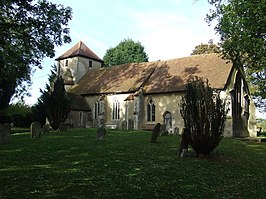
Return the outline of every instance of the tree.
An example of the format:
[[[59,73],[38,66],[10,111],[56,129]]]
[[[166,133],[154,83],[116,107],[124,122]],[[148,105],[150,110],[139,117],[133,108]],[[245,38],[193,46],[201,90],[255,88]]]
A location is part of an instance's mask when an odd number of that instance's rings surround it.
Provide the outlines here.
[[[33,0],[1,0],[0,3],[0,102],[0,110],[5,109],[8,105],[12,96],[15,94],[23,94],[27,93],[27,88],[30,84],[31,80],[31,75],[34,71],[36,67],[42,68],[41,62],[44,57],[54,57],[55,53],[54,47],[71,41],[69,34],[69,29],[66,27],[72,16],[72,11],[70,7],[66,7],[54,4],[45,0],[41,0],[37,1]]]
[[[213,89],[208,85],[208,81],[204,82],[201,78],[194,78],[188,82],[184,95],[181,102],[181,115],[184,120],[185,127],[188,131],[190,135],[190,144],[195,151],[199,157],[205,157],[209,155],[219,144],[223,137],[223,134],[226,116],[225,111],[225,106],[221,99],[220,100],[219,92]]]
[[[56,73],[56,65],[52,66],[51,74],[49,76],[49,84],[46,84],[46,88],[45,90],[41,90],[41,95],[38,100],[38,102],[35,106],[35,113],[40,113],[45,110],[45,117],[43,114],[38,117],[33,117],[39,122],[43,125],[44,123],[45,125],[44,117],[46,118],[47,117],[50,124],[53,129],[56,130],[59,128],[60,124],[66,120],[69,112],[70,111],[71,101],[70,97],[67,94],[64,87],[64,81],[62,77],[58,77]]]
[[[141,44],[140,42],[135,42],[131,39],[126,39],[122,41],[116,46],[116,47],[108,49],[106,53],[103,58],[104,64],[106,66],[111,66],[123,64],[127,63],[142,62],[147,62],[148,60],[148,56],[144,50],[144,48]]]
[[[31,107],[32,115],[32,121],[35,122],[39,122],[41,125],[42,127],[46,122],[46,108],[44,104],[43,105],[43,101],[42,97],[43,97],[41,94],[40,98],[39,98],[37,103]]]
[[[11,104],[8,108],[4,110],[6,118],[7,119],[6,122],[11,123],[13,123],[15,127],[29,127],[32,121],[32,115],[31,108],[28,106],[20,102],[19,103],[13,104]]]
[[[256,98],[257,105],[266,110],[266,72],[265,68],[266,62],[266,29],[265,0],[249,1],[251,0],[209,0],[210,3],[215,6],[215,9],[210,12],[207,16],[207,22],[209,23],[216,19],[218,24],[215,27],[216,32],[220,35],[222,51],[225,57],[232,60],[236,66],[243,67],[246,71],[248,79],[251,85],[251,89],[252,93]]]
[[[221,51],[220,47],[215,44],[214,44],[212,40],[211,40],[207,43],[209,44],[205,44],[201,43],[200,45],[197,45],[191,54],[192,55],[204,54],[215,53],[220,53]]]

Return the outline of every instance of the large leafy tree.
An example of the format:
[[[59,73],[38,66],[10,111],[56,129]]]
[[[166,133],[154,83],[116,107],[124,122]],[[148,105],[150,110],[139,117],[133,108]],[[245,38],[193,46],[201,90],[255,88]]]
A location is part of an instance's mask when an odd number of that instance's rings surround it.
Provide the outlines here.
[[[148,56],[145,51],[144,48],[140,42],[136,42],[131,39],[126,39],[122,41],[121,41],[116,47],[108,49],[104,57],[103,56],[104,65],[107,66],[111,66],[123,64],[127,63],[142,62],[147,62],[148,60]]]
[[[207,16],[207,20],[209,23],[214,20],[217,20],[217,24],[214,29],[219,33],[221,40],[221,46],[225,57],[231,59],[237,66],[242,67],[246,70],[247,76],[251,86],[252,94],[256,97],[256,101],[259,106],[265,110],[266,110],[266,58],[265,59],[266,53],[266,1],[264,0],[258,0],[254,1],[248,0],[209,0],[210,3],[215,6],[215,9],[210,12]]]
[[[41,62],[44,57],[54,57],[55,53],[54,47],[71,41],[69,34],[69,30],[67,27],[69,21],[72,17],[72,11],[70,7],[66,7],[54,4],[45,0],[1,0],[0,3],[0,103],[0,110],[7,107],[13,94],[23,94],[27,93],[27,87],[30,83],[31,79],[31,75],[37,67],[42,68]]]
[[[220,53],[221,51],[220,47],[215,44],[214,44],[212,40],[211,40],[207,43],[209,44],[205,44],[201,43],[200,45],[195,46],[195,48],[192,52],[191,55],[205,54],[214,53]]]

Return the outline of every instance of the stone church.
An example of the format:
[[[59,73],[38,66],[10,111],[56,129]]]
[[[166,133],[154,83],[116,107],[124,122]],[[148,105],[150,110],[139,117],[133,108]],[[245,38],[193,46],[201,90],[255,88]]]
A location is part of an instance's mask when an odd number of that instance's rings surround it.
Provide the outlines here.
[[[58,68],[58,74],[64,78],[65,83],[65,87],[72,99],[72,104],[71,111],[66,122],[71,124],[75,127],[97,127],[100,123],[104,123],[107,128],[120,129],[152,130],[156,123],[165,124],[166,128],[169,132],[181,132],[184,126],[183,119],[180,113],[180,101],[186,85],[187,80],[194,76],[202,77],[208,80],[211,87],[220,90],[221,98],[225,100],[227,105],[228,110],[224,135],[228,137],[236,137],[255,136],[255,107],[251,98],[245,76],[243,71],[234,66],[232,62],[222,59],[218,54],[204,54],[169,60],[139,63],[130,63],[117,66],[107,67],[103,67],[103,61],[90,49],[82,42],[80,41],[65,53],[56,59]]]

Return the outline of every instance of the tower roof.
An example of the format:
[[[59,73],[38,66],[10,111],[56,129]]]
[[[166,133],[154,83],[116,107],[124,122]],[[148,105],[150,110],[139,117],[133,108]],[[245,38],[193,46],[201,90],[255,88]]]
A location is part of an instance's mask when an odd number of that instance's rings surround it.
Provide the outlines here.
[[[102,59],[101,59],[90,49],[81,41],[80,41],[76,44],[62,55],[55,59],[57,61],[68,58],[79,56],[92,59],[98,61],[103,62]]]

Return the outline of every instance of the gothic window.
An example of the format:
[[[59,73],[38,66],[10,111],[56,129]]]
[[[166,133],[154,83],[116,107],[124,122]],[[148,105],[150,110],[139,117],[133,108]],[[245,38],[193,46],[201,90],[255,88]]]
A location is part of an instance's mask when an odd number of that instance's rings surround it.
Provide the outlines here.
[[[112,118],[114,120],[119,120],[120,118],[120,104],[118,100],[116,99],[114,99],[113,102]]]
[[[100,114],[100,102],[98,100],[95,102],[94,109],[94,119],[97,119],[99,114]]]
[[[135,98],[134,101],[134,112],[136,112],[136,114],[139,110],[139,102],[138,98]]]
[[[81,112],[79,113],[80,121],[80,126],[83,126],[83,112]]]
[[[155,109],[156,107],[153,101],[151,100],[153,99],[149,99],[147,106],[147,121],[155,121]]]

